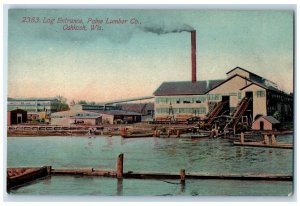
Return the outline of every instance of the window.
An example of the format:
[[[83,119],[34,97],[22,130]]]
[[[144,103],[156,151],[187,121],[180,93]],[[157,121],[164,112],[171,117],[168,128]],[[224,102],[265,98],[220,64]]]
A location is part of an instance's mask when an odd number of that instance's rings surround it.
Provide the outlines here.
[[[209,94],[208,96],[208,100],[219,100],[220,98],[220,94]]]
[[[257,96],[258,97],[265,97],[265,91],[258,91],[256,92]]]
[[[241,99],[241,93],[239,91],[238,95],[238,99]]]

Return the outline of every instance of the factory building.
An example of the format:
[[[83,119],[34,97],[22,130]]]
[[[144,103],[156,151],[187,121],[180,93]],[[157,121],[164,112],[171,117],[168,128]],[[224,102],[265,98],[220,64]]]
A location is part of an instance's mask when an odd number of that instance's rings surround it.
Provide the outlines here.
[[[28,112],[37,114],[39,112],[45,112],[48,114],[52,113],[57,111],[58,99],[54,97],[52,98],[8,98],[8,110],[21,109],[22,109]]]
[[[222,82],[224,80],[214,80],[210,81],[202,81],[192,82],[188,81],[182,82],[165,82],[154,92],[155,100],[155,121],[163,120],[167,119],[180,121],[181,120],[185,120],[193,116],[203,117],[207,114],[208,110],[208,103],[211,98],[216,98],[211,96],[207,96],[206,93],[209,90]]]
[[[155,111],[154,119],[157,121],[183,121],[187,122],[188,119],[202,119],[204,124],[210,126],[220,124],[224,130],[233,129],[240,122],[244,125],[245,122],[249,127],[257,117],[264,116],[271,116],[278,112],[282,118],[281,121],[291,121],[293,117],[293,96],[282,91],[279,88],[275,83],[249,71],[240,67],[237,67],[227,72],[227,78],[222,80],[217,80],[197,81],[196,76],[196,31],[191,31],[191,81],[181,82],[163,82],[154,93],[155,101],[154,107]]]
[[[51,125],[69,126],[76,125],[99,125],[101,122],[101,117],[99,113],[83,111],[78,109],[77,107],[74,107],[70,109],[72,110],[67,111],[57,112],[51,114]]]
[[[293,97],[278,89],[278,86],[274,83],[260,76],[239,67],[237,67],[227,72],[227,79],[223,80],[217,80],[189,82],[165,82],[154,92],[155,100],[155,120],[166,119],[173,119],[179,121],[193,116],[197,116],[203,118],[207,118],[213,112],[213,117],[220,115],[233,115],[236,119],[236,114],[247,116],[251,122],[257,115],[269,116],[273,115],[276,111],[280,112],[285,120],[291,120],[293,113]]]
[[[121,108],[118,106],[113,105],[99,104],[77,104],[72,107],[76,107],[77,110],[87,111],[92,112],[96,112],[98,113],[103,111],[112,110],[118,110]]]

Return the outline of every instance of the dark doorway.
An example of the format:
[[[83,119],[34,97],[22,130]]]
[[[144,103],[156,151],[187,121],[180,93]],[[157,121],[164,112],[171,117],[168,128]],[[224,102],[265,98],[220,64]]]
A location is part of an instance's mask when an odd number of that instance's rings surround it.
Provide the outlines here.
[[[223,109],[222,114],[227,115],[229,115],[230,111],[230,96],[222,96]]]
[[[264,122],[262,121],[260,121],[260,130],[264,130]]]
[[[17,124],[23,123],[22,122],[22,116],[18,116],[17,119]]]
[[[253,98],[253,92],[246,92],[246,97],[249,98]]]

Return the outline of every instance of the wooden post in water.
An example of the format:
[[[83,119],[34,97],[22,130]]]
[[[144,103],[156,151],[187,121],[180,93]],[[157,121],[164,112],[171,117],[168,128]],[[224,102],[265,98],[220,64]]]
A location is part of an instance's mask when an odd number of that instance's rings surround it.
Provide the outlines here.
[[[245,133],[241,132],[240,137],[240,143],[243,144],[244,144],[244,134]]]
[[[52,166],[47,166],[47,174],[50,175],[51,175]]]
[[[264,134],[264,144],[265,144],[269,145],[270,141],[269,143],[269,138],[267,134]]]
[[[274,132],[271,137],[271,143],[272,145],[276,145],[277,144]]]
[[[169,138],[171,134],[171,130],[168,130],[168,136]]]
[[[119,154],[117,161],[117,168],[116,175],[118,179],[123,178],[123,164],[124,154],[122,153],[123,154]]]
[[[185,184],[185,169],[181,169],[180,172],[180,180],[181,184]]]
[[[180,137],[180,130],[177,130],[176,136],[179,137]]]

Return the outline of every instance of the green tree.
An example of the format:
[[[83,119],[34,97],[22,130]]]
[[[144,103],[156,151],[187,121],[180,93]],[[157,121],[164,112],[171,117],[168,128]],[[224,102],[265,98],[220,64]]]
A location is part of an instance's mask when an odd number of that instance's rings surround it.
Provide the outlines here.
[[[274,112],[273,117],[279,121],[283,120],[282,119],[282,116],[280,112],[279,111],[275,111],[277,112]]]
[[[58,102],[56,104],[57,111],[64,111],[69,110],[69,105],[67,103],[67,99],[61,95],[57,95],[56,97],[58,100]]]
[[[79,104],[87,104],[87,101],[85,100],[80,100],[76,103]]]

